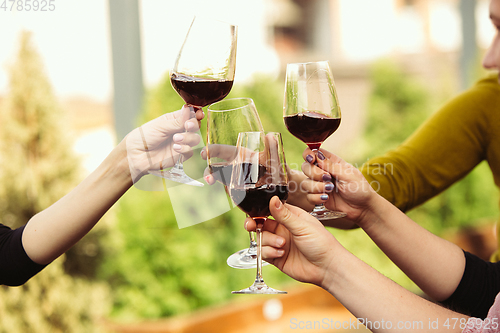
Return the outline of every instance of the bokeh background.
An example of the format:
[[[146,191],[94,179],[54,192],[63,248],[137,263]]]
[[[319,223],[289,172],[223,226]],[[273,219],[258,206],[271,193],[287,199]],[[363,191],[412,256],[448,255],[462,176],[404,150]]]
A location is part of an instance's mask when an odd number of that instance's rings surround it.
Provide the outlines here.
[[[73,188],[98,165],[127,132],[146,121],[180,108],[183,104],[167,78],[194,14],[206,16],[239,25],[236,78],[230,97],[253,97],[266,130],[282,132],[288,164],[300,169],[304,145],[287,132],[282,120],[285,63],[324,60],[330,61],[342,110],[342,125],[323,145],[356,166],[398,145],[447,100],[485,74],[480,60],[495,32],[488,19],[488,0],[163,0],[0,1],[0,222],[17,228]],[[236,208],[192,227],[179,229],[167,191],[144,191],[133,186],[82,241],[21,288],[0,287],[0,332],[248,332],[252,331],[273,332],[296,331],[295,323],[350,316],[335,300],[316,288],[294,282],[269,265],[263,269],[267,283],[290,292],[286,297],[234,296],[229,291],[245,287],[254,279],[255,270],[237,270],[226,266],[227,255],[248,246],[248,237],[241,225],[245,215]],[[436,234],[450,238],[486,257],[493,246],[493,222],[498,218],[498,194],[488,167],[482,163],[467,177],[437,197],[408,213],[411,217]],[[384,256],[362,231],[329,230],[351,251],[396,282],[419,294],[418,288]],[[463,234],[479,236],[479,245],[463,239]]]

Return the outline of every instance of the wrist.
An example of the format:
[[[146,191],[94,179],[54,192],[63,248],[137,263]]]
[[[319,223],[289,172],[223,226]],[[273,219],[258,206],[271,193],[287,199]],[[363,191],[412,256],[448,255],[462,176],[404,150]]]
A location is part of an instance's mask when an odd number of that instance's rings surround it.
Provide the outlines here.
[[[133,183],[131,175],[131,171],[129,165],[127,157],[126,143],[123,139],[112,151],[100,166],[104,168],[104,173],[113,178],[125,186],[128,187],[132,186]]]
[[[319,286],[324,289],[332,293],[345,277],[346,272],[346,265],[352,258],[354,256],[339,243],[336,243],[330,251],[335,254],[329,264],[325,268],[324,273],[324,277]]]
[[[360,227],[365,230],[378,222],[378,221],[383,220],[383,217],[387,215],[387,210],[395,207],[385,199],[378,194],[374,194],[370,199],[363,212],[360,216],[356,221],[356,224]]]

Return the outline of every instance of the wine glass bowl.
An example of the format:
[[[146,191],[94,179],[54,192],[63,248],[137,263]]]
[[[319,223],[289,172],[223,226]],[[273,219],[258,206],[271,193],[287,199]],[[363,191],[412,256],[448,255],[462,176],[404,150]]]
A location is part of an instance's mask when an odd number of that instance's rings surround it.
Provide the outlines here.
[[[235,70],[237,35],[237,26],[214,20],[198,17],[194,17],[170,75],[171,84],[176,91],[186,104],[201,108],[223,99],[228,95],[233,85]],[[168,171],[160,171],[153,174],[178,182],[193,185],[204,186],[201,182],[196,181],[185,174],[182,164],[182,154],[176,164]]]
[[[319,62],[295,63],[287,64],[285,85],[284,104],[283,112],[285,125],[290,133],[305,143],[316,154],[322,143],[337,130],[341,122],[341,113],[333,79],[328,61],[317,61]],[[330,211],[322,204],[316,206],[311,214],[321,220],[345,217],[346,213]]]
[[[284,203],[288,196],[288,179],[282,141],[280,133],[245,132],[239,134],[237,145],[237,155],[233,163],[233,170],[229,189],[231,197],[236,205],[256,222],[257,244],[257,272],[255,281],[250,287],[237,291],[231,292],[237,294],[281,294],[287,292],[274,289],[265,284],[262,274],[262,228],[270,214],[269,203],[272,197],[277,196]]]
[[[253,100],[249,98],[234,98],[223,100],[210,105],[207,111],[207,160],[210,172],[216,181],[218,181],[225,186],[226,190],[230,183],[232,171],[232,164],[236,156],[236,146],[239,133],[252,131],[263,132],[263,128]],[[257,244],[253,236],[252,232],[249,232],[250,242],[250,246],[235,253],[227,258],[227,264],[231,267],[241,269],[256,268]]]

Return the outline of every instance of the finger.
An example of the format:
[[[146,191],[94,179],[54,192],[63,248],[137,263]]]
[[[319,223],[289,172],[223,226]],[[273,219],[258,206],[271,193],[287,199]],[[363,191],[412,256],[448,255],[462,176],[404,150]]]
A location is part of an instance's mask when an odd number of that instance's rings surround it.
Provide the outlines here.
[[[317,164],[318,167],[330,174],[338,181],[348,181],[354,179],[355,175],[360,172],[350,164],[346,162],[339,157],[333,154],[329,153],[325,151],[324,160],[318,157]]]
[[[284,255],[285,251],[283,249],[271,247],[272,246],[263,246],[262,249],[262,259],[266,260],[270,260],[270,263],[272,263],[272,259],[280,258]]]
[[[269,231],[273,233],[274,233],[278,225],[278,224],[275,220],[271,219],[268,218],[264,224],[263,230],[265,231]],[[244,224],[245,229],[250,232],[252,231],[256,231],[256,224],[254,220],[250,217],[246,217]]]
[[[206,147],[203,147],[200,153],[201,157],[203,160],[207,160],[207,152]]]
[[[252,218],[248,217],[245,220],[244,224],[244,228],[248,231],[251,232],[256,230],[256,224],[254,220]]]
[[[193,155],[193,148],[187,145],[174,143],[172,146],[172,148],[175,154],[182,154],[185,160],[189,158]],[[175,157],[178,158],[178,157],[179,156]]]
[[[180,110],[176,111],[165,114],[143,125],[144,130],[145,134],[151,130],[159,131],[158,132],[167,137],[176,133],[185,131],[184,125],[186,121],[190,119],[190,107],[185,106]]]
[[[262,234],[262,245],[265,246],[270,246],[276,248],[280,248],[284,246],[285,244],[285,240],[283,237],[279,236],[272,232],[266,231],[265,230]]]
[[[303,158],[307,163],[314,164],[316,160],[316,155],[310,148],[306,148],[302,154]]]
[[[301,184],[301,190],[306,192],[309,194],[319,194],[328,193],[332,192],[335,188],[335,187],[334,183],[330,182],[320,182],[314,181],[310,179],[305,179]]]
[[[177,144],[185,145],[193,147],[199,144],[201,140],[201,136],[196,133],[175,133],[172,138],[174,143]]]
[[[226,161],[230,162],[234,160],[236,156],[237,151],[236,147],[231,145],[217,144],[210,144],[206,146],[207,154],[207,158],[217,158]]]
[[[309,224],[313,223],[321,223],[308,213],[301,209],[297,207],[290,205],[284,205],[276,195],[271,199],[269,209],[270,207],[271,214],[276,220],[278,222],[285,226],[292,234],[296,236],[305,233],[307,228]]]
[[[307,162],[304,162],[301,167],[302,170],[305,175],[309,178],[315,181],[320,182],[330,182],[332,181],[332,177],[330,173],[324,170],[322,170],[319,166],[311,164]]]
[[[328,201],[329,197],[329,195],[327,194],[307,194],[307,196],[306,197],[309,202],[315,205],[318,205],[323,204]]]
[[[196,111],[195,116],[198,121],[201,121],[205,116],[205,115],[202,108],[194,107]]]
[[[187,120],[184,125],[185,130],[189,132],[197,132],[200,128],[200,122],[195,119],[196,118],[192,118],[188,120]]]
[[[215,184],[216,180],[215,178],[210,172],[209,168],[207,166],[204,171],[204,179],[208,185],[212,185]]]

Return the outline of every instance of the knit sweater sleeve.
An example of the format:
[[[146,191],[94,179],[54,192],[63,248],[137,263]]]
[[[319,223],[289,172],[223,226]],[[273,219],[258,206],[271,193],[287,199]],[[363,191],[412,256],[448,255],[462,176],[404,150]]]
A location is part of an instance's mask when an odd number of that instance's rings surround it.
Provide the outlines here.
[[[498,104],[500,98],[499,93],[500,87],[494,79],[488,77],[446,103],[421,125],[408,139],[395,149],[388,152],[384,155],[370,159],[362,166],[361,171],[373,187],[384,197],[402,210],[406,211],[421,204],[444,190],[465,176],[482,161],[486,159],[491,129],[491,113],[499,110],[491,107]]]

